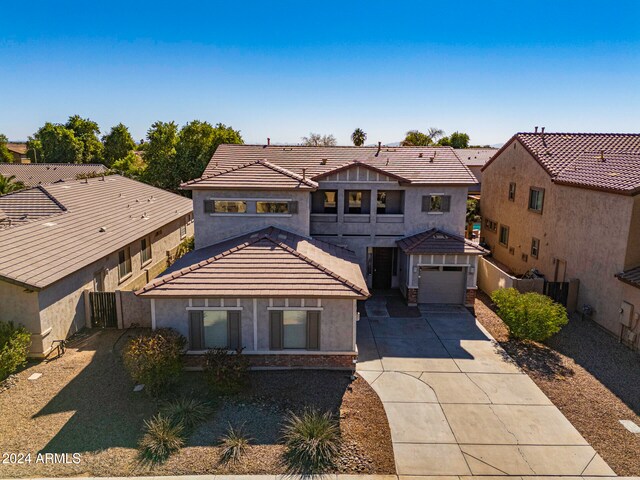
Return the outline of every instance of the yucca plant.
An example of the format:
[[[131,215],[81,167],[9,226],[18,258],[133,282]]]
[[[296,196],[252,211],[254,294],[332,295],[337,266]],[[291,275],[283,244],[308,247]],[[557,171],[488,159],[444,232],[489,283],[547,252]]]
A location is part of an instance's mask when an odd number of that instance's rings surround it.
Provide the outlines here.
[[[139,443],[142,457],[153,462],[161,462],[167,459],[173,453],[179,450],[184,444],[183,432],[184,428],[181,423],[176,423],[167,417],[159,414],[144,422],[145,428],[145,433]]]
[[[251,440],[244,432],[244,425],[236,428],[229,424],[227,431],[220,439],[220,443],[222,450],[220,460],[221,463],[229,463],[227,462],[237,463],[246,452],[249,446]]]
[[[307,409],[300,415],[290,412],[287,416],[283,430],[283,438],[286,449],[285,459],[291,473],[308,474],[322,473],[335,465],[335,460],[338,455],[341,441],[339,425],[331,412],[321,413],[314,409]]]
[[[205,422],[208,418],[211,412],[210,406],[205,402],[196,399],[183,397],[164,403],[160,409],[160,414],[168,418],[175,424],[181,424],[186,432],[191,432],[197,425]]]

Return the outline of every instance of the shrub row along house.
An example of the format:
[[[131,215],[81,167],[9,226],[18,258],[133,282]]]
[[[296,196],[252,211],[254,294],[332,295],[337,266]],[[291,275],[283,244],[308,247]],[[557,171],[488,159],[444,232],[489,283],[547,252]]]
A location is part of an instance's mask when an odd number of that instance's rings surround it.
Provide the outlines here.
[[[369,297],[369,289],[400,288],[409,304],[428,303],[472,304],[475,297],[477,260],[486,251],[463,238],[468,187],[478,182],[450,147],[318,147],[255,145],[220,145],[202,176],[181,186],[192,191],[195,223],[195,250],[178,261],[163,275],[136,292],[139,296],[151,299],[153,328],[173,327],[188,337],[190,353],[197,355],[216,347],[244,348],[255,366],[267,366],[352,368],[356,354],[355,329],[357,300]]]
[[[627,134],[535,133],[518,133],[508,141],[483,169],[482,192],[483,237],[497,260],[519,275],[535,267],[547,280],[561,286],[571,279],[579,279],[578,294],[573,303],[576,308],[625,341],[637,347],[637,334],[640,329],[640,164],[640,134]]]
[[[29,182],[38,185],[0,197],[0,319],[25,325],[32,334],[31,356],[42,357],[49,353],[55,340],[62,340],[84,327],[89,313],[83,297],[84,290],[99,291],[130,290],[139,288],[167,267],[167,252],[173,250],[193,231],[191,200],[145,184],[116,175],[81,180],[70,180],[47,183],[53,179],[49,176]],[[74,170],[73,166],[59,166],[66,171]]]

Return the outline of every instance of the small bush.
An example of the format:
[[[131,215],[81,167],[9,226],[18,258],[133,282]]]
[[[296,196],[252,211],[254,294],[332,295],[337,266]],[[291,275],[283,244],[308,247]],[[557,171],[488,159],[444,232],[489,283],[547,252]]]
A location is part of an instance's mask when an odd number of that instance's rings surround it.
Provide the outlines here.
[[[229,425],[227,431],[220,439],[220,444],[222,448],[220,463],[229,463],[227,462],[237,463],[247,450],[251,439],[244,434],[242,426],[236,429],[230,424]]]
[[[165,403],[160,410],[160,414],[168,418],[176,424],[181,424],[187,433],[192,431],[198,424],[203,423],[207,420],[211,412],[210,406],[206,403],[199,400],[186,398],[181,398]]]
[[[204,369],[206,381],[213,392],[224,394],[234,393],[242,389],[245,385],[248,378],[249,361],[242,353],[242,349],[231,353],[227,349],[218,348],[207,351],[205,355],[205,364]]]
[[[552,336],[568,323],[568,318],[566,310],[561,304],[555,302],[549,297],[533,292],[521,294],[514,288],[496,290],[492,293],[491,297],[497,308],[497,313],[509,328],[510,334],[515,338],[542,341]]]
[[[159,329],[148,335],[142,335],[131,340],[125,348],[123,355],[124,365],[135,382],[143,384],[150,394],[156,395],[166,389],[179,378],[182,371],[182,352],[186,344],[186,340],[182,335],[171,329]]]
[[[335,460],[338,454],[340,445],[340,432],[339,425],[330,412],[321,413],[311,409],[299,416],[292,412],[288,414],[283,431],[283,438],[286,449],[285,458],[291,473],[308,474],[322,473],[335,465]]]
[[[31,334],[22,326],[17,327],[11,322],[0,322],[0,380],[4,379],[13,373],[20,367],[26,364],[27,358],[31,344]]]
[[[173,422],[172,420],[162,414],[158,414],[145,423],[145,432],[139,443],[142,457],[147,460],[154,462],[161,462],[167,459],[173,453],[177,451],[184,446],[183,428],[182,424]]]

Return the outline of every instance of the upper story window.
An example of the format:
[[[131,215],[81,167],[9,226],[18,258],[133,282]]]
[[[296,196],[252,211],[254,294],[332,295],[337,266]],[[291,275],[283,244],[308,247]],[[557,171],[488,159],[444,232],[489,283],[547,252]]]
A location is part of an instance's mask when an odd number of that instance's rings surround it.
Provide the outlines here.
[[[213,203],[213,213],[247,213],[247,201],[227,200],[214,200]]]
[[[130,247],[128,246],[118,252],[118,266],[119,280],[121,281],[127,277],[132,273],[131,257],[130,252]]]
[[[497,222],[487,218],[486,220],[485,218],[485,226],[487,229],[488,230],[492,232],[497,232]]]
[[[388,191],[378,191],[376,200],[377,210],[377,214],[402,214],[404,207],[404,192],[400,190],[390,190]]]
[[[539,253],[540,241],[540,240],[534,237],[533,239],[532,237],[531,249],[530,253],[533,258],[538,258]]]
[[[318,190],[312,193],[312,213],[337,214],[337,198],[338,194],[336,190]]]
[[[509,238],[509,227],[504,225],[500,225],[499,241],[500,245],[507,246],[508,246]]]
[[[430,213],[442,213],[450,211],[451,196],[448,195],[438,194],[429,195],[423,196],[422,201],[422,211]]]
[[[186,217],[182,219],[180,226],[180,239],[184,239],[187,235],[187,226],[188,218],[190,217]]]
[[[260,214],[262,213],[279,214],[286,214],[290,213],[289,208],[289,202],[284,201],[257,201],[256,204],[256,212]]]
[[[508,199],[511,201],[515,201],[516,189],[516,183],[512,182],[509,184]]]
[[[371,192],[367,190],[347,190],[345,193],[345,213],[352,214],[370,214],[370,198]]]
[[[543,209],[544,199],[544,189],[535,187],[531,187],[529,197],[529,205],[528,203],[529,210],[533,211],[537,213],[542,213]]]
[[[149,262],[152,258],[152,252],[151,243],[149,238],[145,237],[145,238],[141,239],[141,263],[143,266]]]

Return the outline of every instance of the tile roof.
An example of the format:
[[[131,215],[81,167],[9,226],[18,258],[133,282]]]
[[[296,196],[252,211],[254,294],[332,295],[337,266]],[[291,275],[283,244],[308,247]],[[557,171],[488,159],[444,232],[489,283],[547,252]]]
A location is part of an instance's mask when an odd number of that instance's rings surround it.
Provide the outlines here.
[[[314,189],[318,187],[317,183],[307,178],[273,164],[264,159],[260,159],[246,164],[235,165],[223,170],[217,170],[209,174],[205,173],[201,178],[189,181],[183,184],[183,187],[195,185],[199,188],[232,189],[266,189],[291,190]]]
[[[485,166],[483,170],[515,140],[519,141],[556,182],[573,186],[621,193],[634,194],[640,192],[640,134],[595,133],[516,133]],[[605,161],[597,161],[598,157],[604,157]]]
[[[622,281],[638,288],[640,288],[640,266],[630,269],[616,275],[616,277]]]
[[[127,245],[136,240],[161,228],[168,223],[192,212],[192,200],[118,175],[112,175],[101,178],[69,181],[40,187],[67,210],[62,213],[0,230],[0,279],[36,288],[43,288]]]
[[[44,187],[39,186],[21,190],[0,196],[0,208],[4,214],[4,221],[0,222],[0,229],[7,228],[59,214],[65,211],[65,207],[53,198]]]
[[[20,143],[10,142],[6,144],[7,148],[9,151],[24,155],[27,153],[27,144],[25,143]]]
[[[456,154],[465,165],[470,166],[482,166],[486,164],[498,150],[497,148],[465,148],[463,149],[454,149]]]
[[[448,233],[439,229],[434,228],[427,231],[420,233],[401,239],[396,242],[399,247],[407,254],[470,254],[481,255],[488,254],[488,251],[476,244],[460,236]]]
[[[369,293],[360,269],[352,251],[317,240],[305,237],[274,227],[268,227],[214,245],[193,251],[183,257],[160,277],[152,281],[136,293],[143,296],[158,297],[212,297],[216,296],[253,297],[285,296],[292,297],[333,297],[366,298]]]
[[[41,184],[45,184],[58,182],[62,180],[76,179],[77,175],[82,175],[107,172],[107,168],[101,164],[95,164],[43,163],[31,163],[27,164],[11,163],[0,163],[0,175],[7,176],[15,176],[17,180],[22,182],[27,186],[35,186]]]
[[[370,165],[389,174],[406,179],[412,184],[470,185],[477,182],[475,178],[450,147],[362,147],[329,147],[258,145],[232,145],[227,144],[219,146],[205,170],[202,178],[209,177],[227,169],[263,160],[301,176],[304,168],[307,178],[315,178],[322,174],[357,161]],[[200,188],[201,179],[184,184],[184,188]]]

